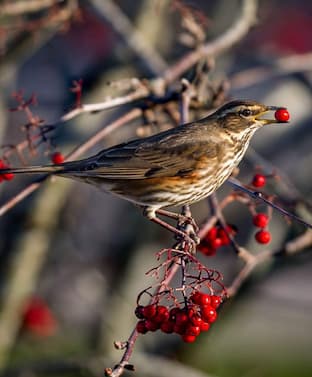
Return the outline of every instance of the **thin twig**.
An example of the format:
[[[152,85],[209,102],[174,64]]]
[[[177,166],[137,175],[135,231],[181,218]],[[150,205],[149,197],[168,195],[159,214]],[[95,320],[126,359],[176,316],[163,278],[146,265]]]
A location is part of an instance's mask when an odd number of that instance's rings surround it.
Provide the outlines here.
[[[194,51],[191,52],[185,56],[172,66],[165,71],[164,76],[166,83],[171,83],[179,77],[201,59],[205,57],[205,58],[211,55],[216,56],[238,43],[248,32],[251,27],[255,24],[257,16],[258,1],[254,0],[242,0],[242,8],[238,18],[230,28],[214,40],[203,45]]]
[[[116,3],[110,0],[90,0],[91,3],[97,11],[97,13],[104,17],[112,26],[115,31],[124,39],[131,48],[145,64],[154,75],[161,75],[163,71],[167,68],[167,64],[161,57],[157,51],[148,43],[140,32],[134,28],[131,22],[121,10]]]
[[[65,122],[70,120],[82,114],[87,113],[94,113],[110,109],[133,102],[138,99],[146,97],[151,93],[147,86],[142,85],[134,91],[126,95],[113,98],[104,99],[103,102],[96,103],[92,104],[84,104],[80,107],[69,111],[61,117],[61,122]]]
[[[261,201],[265,203],[287,217],[293,219],[298,222],[311,229],[312,229],[312,224],[309,223],[292,213],[288,212],[288,211],[269,200],[265,198],[261,192],[251,190],[242,185],[237,179],[233,178],[229,178],[227,182],[229,183],[239,190],[243,191],[244,192],[250,196]]]

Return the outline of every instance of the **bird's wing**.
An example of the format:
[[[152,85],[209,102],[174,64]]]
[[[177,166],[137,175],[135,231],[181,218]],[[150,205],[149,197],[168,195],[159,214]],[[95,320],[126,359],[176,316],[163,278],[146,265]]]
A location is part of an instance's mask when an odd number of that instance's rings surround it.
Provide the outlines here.
[[[106,179],[143,179],[145,178],[184,175],[193,170],[197,163],[204,158],[217,158],[219,147],[215,141],[205,141],[198,137],[194,138],[194,130],[190,131],[191,125],[186,127],[184,126],[143,139],[138,139],[109,148],[101,152],[92,158],[88,159],[90,168],[79,172],[78,175],[93,176],[100,176]]]

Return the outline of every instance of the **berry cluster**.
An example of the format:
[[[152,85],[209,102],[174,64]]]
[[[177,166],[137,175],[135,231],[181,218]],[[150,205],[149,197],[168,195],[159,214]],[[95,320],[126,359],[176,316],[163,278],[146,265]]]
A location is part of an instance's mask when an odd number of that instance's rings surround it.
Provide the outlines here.
[[[221,297],[216,295],[210,295],[196,290],[191,296],[188,304],[183,308],[176,306],[170,309],[164,305],[152,304],[145,306],[138,305],[135,311],[136,316],[140,319],[136,327],[138,333],[143,334],[147,333],[149,331],[155,331],[159,329],[163,332],[168,334],[173,333],[179,334],[182,338],[184,342],[190,343],[194,342],[199,334],[204,331],[208,331],[211,325],[217,318],[217,314],[216,310],[221,303]]]
[[[229,237],[227,233],[234,235],[237,233],[236,229],[231,225],[227,225],[225,230],[220,226],[218,225],[211,228],[207,233],[198,246],[198,250],[204,254],[208,256],[212,256],[216,254],[217,249],[223,246],[229,245],[230,241]]]
[[[253,218],[253,224],[257,227],[262,229],[255,234],[255,238],[258,243],[265,244],[269,243],[271,239],[271,235],[270,232],[264,229],[268,224],[269,222],[269,218],[266,214],[262,213],[257,213]]]
[[[8,181],[12,180],[14,178],[14,174],[12,173],[3,173],[5,174],[0,174],[0,183],[5,180]],[[4,161],[0,159],[0,169],[6,169],[10,167],[8,165],[4,163]]]

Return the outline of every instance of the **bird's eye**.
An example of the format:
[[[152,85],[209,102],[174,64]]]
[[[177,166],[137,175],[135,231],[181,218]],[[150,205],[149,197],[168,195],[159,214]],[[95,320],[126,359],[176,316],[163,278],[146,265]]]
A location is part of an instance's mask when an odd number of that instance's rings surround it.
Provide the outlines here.
[[[240,113],[242,116],[247,117],[251,115],[252,113],[252,111],[248,109],[243,109],[245,110],[241,110]]]

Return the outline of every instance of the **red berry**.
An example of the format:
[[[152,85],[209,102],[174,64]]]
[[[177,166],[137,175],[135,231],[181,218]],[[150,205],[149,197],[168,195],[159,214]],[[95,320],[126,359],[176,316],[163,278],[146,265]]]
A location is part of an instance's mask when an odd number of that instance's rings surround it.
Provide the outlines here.
[[[53,314],[50,309],[44,301],[39,298],[32,298],[30,302],[27,305],[23,314],[23,327],[34,334],[39,336],[44,337],[52,335],[56,332],[57,326],[57,322]]]
[[[208,331],[210,327],[210,324],[208,322],[202,321],[201,325],[200,326],[200,330],[203,331]]]
[[[263,213],[257,213],[253,218],[253,223],[256,227],[265,228],[267,225],[269,221],[269,219],[267,215]]]
[[[190,298],[192,302],[196,304],[200,304],[201,297],[201,293],[199,291],[195,291],[191,296]]]
[[[157,308],[155,304],[151,304],[146,306],[142,308],[142,313],[144,317],[144,318],[149,319],[153,318],[156,314],[157,310]]]
[[[275,113],[275,119],[280,122],[286,122],[290,119],[290,115],[287,109],[285,108],[279,108]]]
[[[217,239],[221,241],[221,245],[229,245],[230,243],[230,239],[224,229],[219,229],[218,233],[218,237]]]
[[[255,235],[255,237],[256,241],[262,244],[266,244],[270,242],[271,238],[271,235],[269,231],[263,230],[259,230]]]
[[[196,311],[195,306],[190,306],[188,307],[186,312],[189,320],[195,315],[197,310]]]
[[[159,329],[160,327],[159,323],[156,322],[150,319],[146,319],[148,320],[145,320],[145,326],[148,331],[152,331],[153,332]]]
[[[161,331],[165,333],[169,333],[168,334],[173,332],[174,331],[174,327],[175,325],[173,321],[169,320],[170,321],[163,322],[160,327]]]
[[[187,314],[184,312],[179,312],[178,314],[177,312],[175,319],[175,323],[179,326],[184,325],[188,322],[189,318]]]
[[[210,303],[210,295],[202,293],[201,296],[200,300],[199,305],[203,306],[205,305],[209,305]]]
[[[212,323],[217,319],[217,313],[215,309],[211,306],[210,305],[206,305],[201,307],[201,312],[203,320],[207,322]]]
[[[182,337],[183,341],[187,343],[192,343],[196,340],[196,336],[192,335],[183,334]]]
[[[200,333],[200,326],[188,325],[185,330],[185,334],[187,335],[191,335],[198,336]]]
[[[216,295],[211,295],[211,301],[210,305],[215,309],[217,309],[220,305],[222,301],[221,297]]]
[[[203,321],[201,317],[197,314],[193,316],[192,316],[191,320],[190,318],[192,324],[195,326],[200,326]]]
[[[2,182],[4,180],[10,181],[11,180],[14,178],[14,174],[12,173],[3,173],[2,175],[1,173],[1,178],[0,182]],[[9,167],[9,166],[5,164],[1,159],[0,162],[0,169],[8,169]]]
[[[143,308],[145,308],[141,305],[138,305],[135,310],[135,314],[138,319],[144,319]]]
[[[234,235],[237,233],[237,229],[235,229],[235,227],[230,225],[226,225],[226,232],[223,228],[219,228],[218,231],[217,237],[221,239],[222,243],[222,245],[229,245],[230,243],[230,239],[227,233],[232,234],[230,235]]]
[[[138,322],[136,326],[136,329],[138,333],[142,334],[146,334],[148,332],[148,328],[147,330],[145,323],[145,320],[142,320]]]
[[[215,255],[217,250],[214,248],[209,244],[207,244],[202,241],[197,247],[197,249],[205,255],[207,256],[211,256]]]
[[[13,179],[14,178],[14,174],[12,173],[6,173],[2,174],[3,179],[9,181]],[[7,165],[5,168],[9,168]]]
[[[55,164],[62,164],[65,160],[65,158],[62,153],[58,152],[55,152],[51,157],[52,162]]]
[[[213,248],[216,249],[217,249],[223,245],[223,243],[222,239],[218,237],[219,238],[215,238],[211,243]]]
[[[186,325],[184,324],[181,325],[175,324],[173,329],[174,333],[176,333],[180,335],[186,334],[185,333],[185,331]]]
[[[196,292],[192,294],[191,299],[195,304],[200,305],[208,305],[210,302],[210,295],[202,293],[203,292],[196,291]]]
[[[215,227],[213,227],[209,230],[204,238],[205,238],[205,240],[209,241],[213,241],[217,236],[217,227],[213,226]]]
[[[266,183],[266,177],[264,175],[260,174],[255,174],[252,181],[252,185],[255,187],[260,188],[258,187],[263,187]]]
[[[169,318],[169,312],[166,306],[159,305],[156,310],[156,314],[153,318],[153,321],[161,323],[167,321]]]
[[[177,313],[181,312],[181,309],[177,307],[172,308],[169,312],[169,318],[174,321],[175,321]]]

